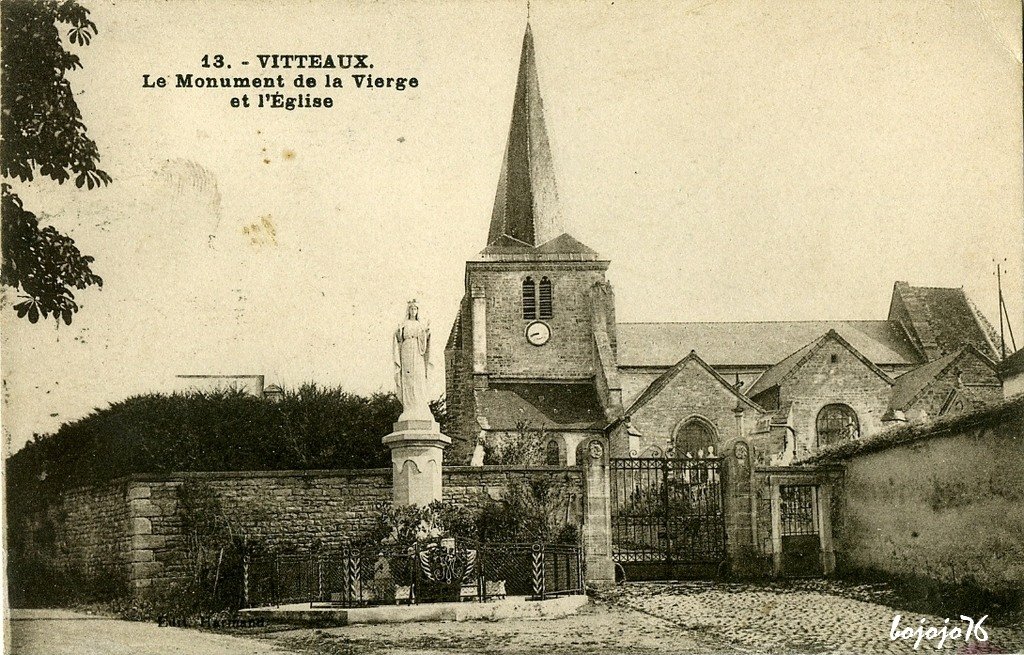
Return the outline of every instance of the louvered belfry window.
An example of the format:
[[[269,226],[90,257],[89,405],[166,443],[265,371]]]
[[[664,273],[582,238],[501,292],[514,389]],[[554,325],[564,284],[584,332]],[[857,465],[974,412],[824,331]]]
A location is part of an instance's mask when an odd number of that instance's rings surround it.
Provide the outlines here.
[[[537,319],[536,285],[531,277],[527,277],[522,284],[522,307],[524,319]]]
[[[552,318],[553,314],[552,287],[552,283],[547,277],[543,277],[540,282],[539,287],[539,317],[542,319],[548,319]]]

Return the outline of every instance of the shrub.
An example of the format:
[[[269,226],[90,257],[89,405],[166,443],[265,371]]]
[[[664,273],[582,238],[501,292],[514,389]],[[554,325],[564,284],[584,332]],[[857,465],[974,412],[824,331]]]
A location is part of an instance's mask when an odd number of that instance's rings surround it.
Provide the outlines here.
[[[526,422],[518,422],[515,431],[506,433],[497,439],[491,440],[484,443],[484,464],[493,465],[522,466],[537,466],[545,463],[545,453],[544,448],[546,431],[542,428],[531,428]]]
[[[500,501],[491,500],[482,509],[477,518],[477,532],[481,540],[495,542],[523,542],[578,543],[578,528],[569,522],[570,500],[560,486],[556,486],[554,480],[548,476],[533,476],[524,480],[510,479],[505,496]]]
[[[395,395],[380,393],[367,397],[308,383],[272,402],[240,391],[197,392],[178,394],[148,394],[135,396],[100,409],[79,420],[63,424],[56,433],[38,436],[7,460],[8,490],[13,497],[9,507],[37,507],[39,498],[67,488],[101,483],[130,474],[201,471],[345,469],[386,468],[390,466],[389,450],[381,442],[402,410]],[[439,423],[447,424],[447,415],[442,399],[432,404]]]

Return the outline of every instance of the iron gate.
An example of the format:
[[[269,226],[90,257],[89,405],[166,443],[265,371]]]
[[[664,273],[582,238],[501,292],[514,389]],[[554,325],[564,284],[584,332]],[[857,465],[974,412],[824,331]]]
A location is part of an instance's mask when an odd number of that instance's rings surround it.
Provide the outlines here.
[[[780,496],[781,548],[781,571],[782,575],[798,577],[818,576],[823,574],[823,564],[820,551],[821,545],[818,526],[817,488],[809,485],[784,485],[779,488]]]
[[[613,458],[610,462],[611,480],[613,557],[631,579],[684,577],[718,573],[719,566],[726,560],[725,527],[722,497],[722,458],[669,458],[645,457],[641,458]]]

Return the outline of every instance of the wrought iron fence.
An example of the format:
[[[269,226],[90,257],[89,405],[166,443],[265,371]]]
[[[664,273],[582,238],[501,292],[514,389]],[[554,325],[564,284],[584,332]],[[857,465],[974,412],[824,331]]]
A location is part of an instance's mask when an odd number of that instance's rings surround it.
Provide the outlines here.
[[[335,551],[304,554],[273,554],[246,558],[243,563],[244,605],[248,607],[302,603],[346,607],[388,604],[494,600],[516,595],[538,600],[556,596],[584,593],[584,559],[579,545],[511,543],[457,544],[452,540],[437,540],[400,552],[374,547],[346,548]]]

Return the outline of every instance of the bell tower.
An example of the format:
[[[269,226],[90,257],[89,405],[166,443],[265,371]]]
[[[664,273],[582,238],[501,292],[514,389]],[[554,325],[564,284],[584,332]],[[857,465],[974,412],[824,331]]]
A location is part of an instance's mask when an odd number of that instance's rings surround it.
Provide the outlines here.
[[[466,265],[465,294],[446,348],[447,400],[455,439],[474,440],[480,430],[502,430],[515,416],[505,412],[525,396],[534,395],[518,413],[526,423],[552,423],[547,406],[535,412],[537,403],[546,404],[555,396],[591,396],[598,409],[605,404],[598,379],[614,373],[614,303],[605,275],[609,262],[565,232],[541,96],[532,31],[527,24],[523,41],[507,142],[502,161],[485,249]],[[514,396],[501,395],[514,389]]]

